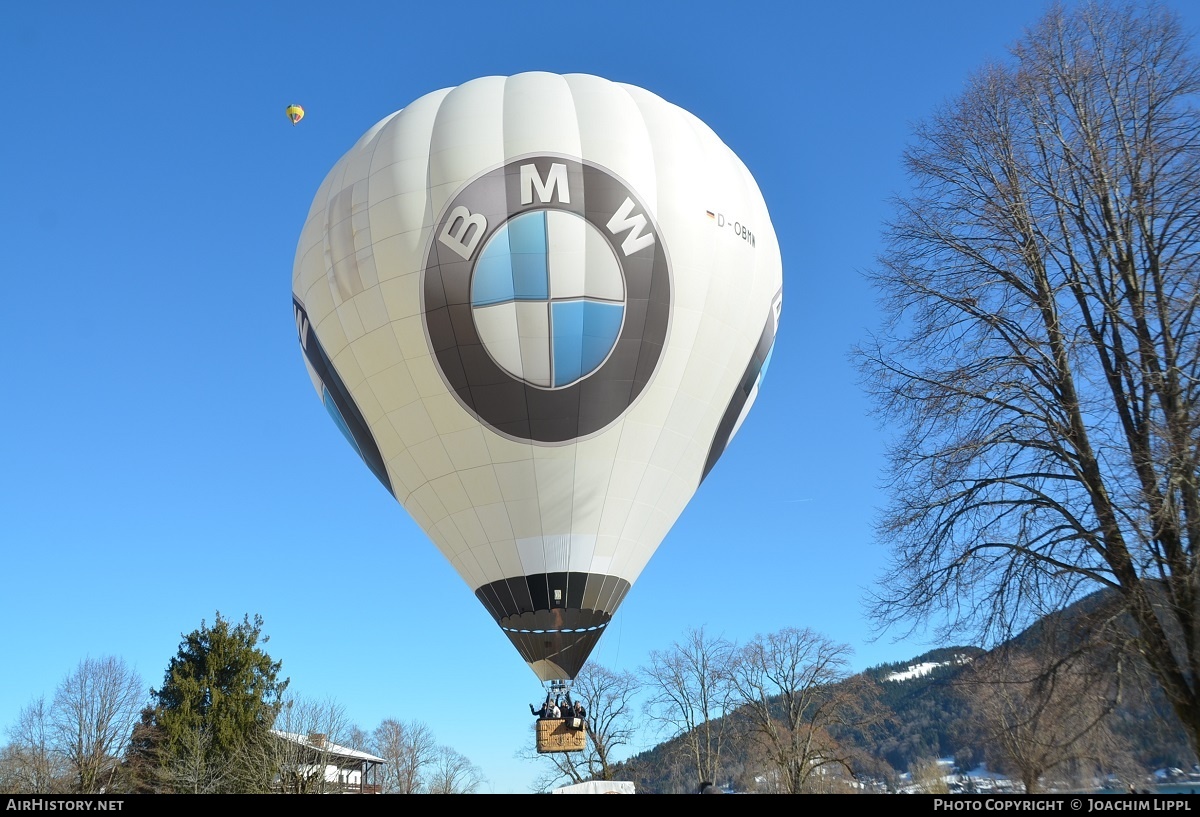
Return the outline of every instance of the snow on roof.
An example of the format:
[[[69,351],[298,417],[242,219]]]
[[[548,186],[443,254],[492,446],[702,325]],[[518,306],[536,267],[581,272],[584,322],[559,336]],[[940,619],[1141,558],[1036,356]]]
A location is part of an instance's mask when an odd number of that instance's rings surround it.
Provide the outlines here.
[[[635,794],[634,783],[629,781],[588,781],[581,783],[565,786],[552,790],[550,794]]]
[[[336,756],[373,762],[384,763],[384,759],[362,751],[339,745],[323,739],[317,743],[312,740],[313,736],[272,729],[272,733],[280,737],[303,746],[314,748]]]

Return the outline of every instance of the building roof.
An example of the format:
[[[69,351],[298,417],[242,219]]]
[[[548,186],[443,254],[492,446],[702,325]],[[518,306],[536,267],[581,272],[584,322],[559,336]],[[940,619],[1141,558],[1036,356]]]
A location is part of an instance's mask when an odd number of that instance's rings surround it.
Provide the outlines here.
[[[272,729],[272,733],[279,737],[302,746],[314,749],[335,757],[378,763],[385,763],[384,759],[362,751],[338,745],[327,740],[324,735],[308,735]]]

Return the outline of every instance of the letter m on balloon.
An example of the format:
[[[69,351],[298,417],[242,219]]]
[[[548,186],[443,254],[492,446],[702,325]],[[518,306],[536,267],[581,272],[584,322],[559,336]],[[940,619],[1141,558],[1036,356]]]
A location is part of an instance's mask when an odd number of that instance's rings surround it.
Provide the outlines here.
[[[560,204],[570,204],[570,195],[566,165],[561,163],[552,163],[545,181],[540,177],[534,164],[530,163],[521,166],[520,170],[521,190],[521,202],[523,206],[533,203],[533,195],[536,189],[540,203],[548,203],[551,199],[553,192],[557,189]]]

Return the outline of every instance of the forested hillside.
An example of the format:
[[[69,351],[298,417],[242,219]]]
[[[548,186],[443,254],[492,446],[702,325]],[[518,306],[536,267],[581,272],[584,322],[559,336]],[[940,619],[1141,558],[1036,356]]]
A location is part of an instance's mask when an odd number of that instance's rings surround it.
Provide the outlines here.
[[[1055,758],[1043,759],[1057,778],[1086,780],[1110,774],[1127,779],[1165,767],[1189,768],[1196,762],[1183,730],[1136,656],[1111,654],[1120,648],[1120,622],[1113,623],[1103,646],[1106,670],[1102,674],[1094,657],[1085,678],[1067,661],[1074,648],[1065,639],[1077,632],[1076,624],[1104,607],[1103,594],[1096,594],[1057,616],[1039,621],[1011,641],[989,652],[972,646],[947,647],[918,655],[909,661],[872,667],[860,674],[874,682],[883,716],[867,730],[840,729],[833,735],[849,762],[837,773],[825,774],[822,784],[833,790],[848,787],[851,780],[868,780],[879,786],[896,787],[902,774],[939,758],[952,758],[961,772],[984,766],[1021,778],[1021,769],[1009,756],[1020,749],[1005,744],[1024,727],[1021,718],[1037,716],[1042,734],[1053,736],[1061,724],[1065,733],[1086,735],[1088,741],[1064,740]],[[696,791],[684,739],[675,737],[618,765],[616,778],[634,780],[639,791],[665,793]],[[728,716],[738,728],[722,748],[720,784],[737,791],[761,790],[764,764],[754,733],[736,712]],[[1048,653],[1058,662],[1057,689],[1046,683],[1014,684],[1001,674]],[[1008,702],[997,690],[1021,689],[1029,698]],[[1093,719],[1080,728],[1080,711]],[[1004,716],[1006,702],[1016,710]],[[1086,686],[1067,686],[1065,678]]]

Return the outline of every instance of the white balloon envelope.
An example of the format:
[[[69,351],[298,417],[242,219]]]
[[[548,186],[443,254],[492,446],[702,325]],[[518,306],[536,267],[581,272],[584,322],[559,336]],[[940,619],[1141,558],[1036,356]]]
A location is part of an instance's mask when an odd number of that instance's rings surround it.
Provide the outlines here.
[[[308,371],[330,415],[373,473],[423,528],[541,680],[573,680],[643,568],[740,425],[755,397],[773,345],[781,308],[782,272],[779,248],[761,192],[742,161],[698,118],[643,89],[583,74],[526,73],[510,77],[486,77],[426,95],[377,124],[336,164],[317,192],[297,248],[293,278],[295,318]]]

